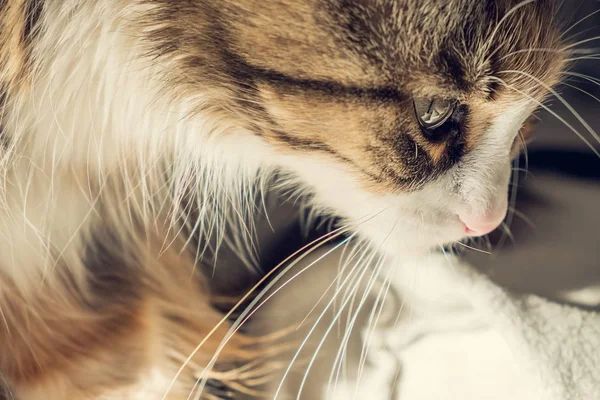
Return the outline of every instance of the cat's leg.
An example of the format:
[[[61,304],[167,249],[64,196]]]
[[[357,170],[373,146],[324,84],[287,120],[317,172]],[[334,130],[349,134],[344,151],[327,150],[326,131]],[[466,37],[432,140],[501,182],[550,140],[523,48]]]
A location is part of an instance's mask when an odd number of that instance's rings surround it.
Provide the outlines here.
[[[447,334],[453,332],[469,332],[486,327],[485,323],[476,314],[461,285],[455,284],[455,268],[468,268],[463,261],[453,255],[438,253],[433,253],[417,258],[389,261],[382,273],[389,278],[389,294],[387,304],[383,305],[380,322],[376,327],[362,326],[362,342],[365,349],[363,365],[355,379],[340,385],[335,391],[329,390],[327,399],[338,400],[350,398],[367,398],[375,400],[397,399],[403,375],[403,356],[405,351],[422,339],[437,334]]]

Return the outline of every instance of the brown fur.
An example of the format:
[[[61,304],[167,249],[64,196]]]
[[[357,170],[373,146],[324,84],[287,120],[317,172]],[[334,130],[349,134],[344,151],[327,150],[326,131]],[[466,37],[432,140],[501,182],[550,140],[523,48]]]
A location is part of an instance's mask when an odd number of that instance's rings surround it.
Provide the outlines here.
[[[498,26],[503,15],[519,2],[515,0],[354,0],[130,0],[148,6],[148,11],[139,17],[149,58],[173,66],[164,76],[168,95],[184,96],[202,93],[209,96],[209,102],[198,107],[223,114],[286,152],[312,152],[351,171],[370,192],[385,193],[415,190],[455,165],[475,145],[491,119],[501,114],[518,97],[515,91],[526,91],[538,101],[546,94],[546,88],[509,70],[522,70],[550,86],[555,83],[564,64],[564,54],[519,51],[530,48],[561,48],[549,0],[540,0]],[[220,325],[222,314],[216,310],[202,275],[195,272],[194,251],[187,249],[181,255],[173,249],[159,256],[157,250],[170,234],[161,231],[150,245],[120,244],[137,256],[129,258],[111,254],[111,239],[102,235],[85,250],[96,255],[85,260],[88,276],[85,284],[75,283],[68,273],[43,285],[39,293],[22,293],[7,276],[0,279],[0,372],[19,399],[91,399],[108,390],[125,399],[139,378],[149,373],[150,365],[160,365],[167,376],[174,376],[179,366],[201,341],[208,339],[178,380],[172,398],[186,398],[205,365],[209,362],[229,328],[228,321]],[[0,94],[9,95],[28,79],[31,47],[36,43],[30,37],[37,13],[31,13],[31,0],[0,0]],[[253,393],[270,367],[254,347],[261,339],[236,334],[218,360],[215,376],[231,390]],[[459,129],[438,141],[425,138],[411,108],[415,97],[445,96],[461,102]],[[262,365],[249,377],[229,371],[255,361]],[[139,238],[149,235],[146,230],[139,229]],[[173,238],[178,244],[187,238]]]
[[[482,2],[453,1],[375,0],[347,1],[343,0],[259,1],[180,2],[160,0],[150,2],[157,7],[145,23],[159,27],[152,31],[150,51],[160,57],[178,56],[181,80],[169,78],[173,85],[185,85],[187,91],[201,83],[204,91],[208,83],[225,90],[219,100],[246,117],[244,123],[273,143],[290,151],[317,151],[348,166],[370,191],[383,192],[416,189],[453,165],[461,156],[475,146],[490,117],[501,114],[523,90],[539,102],[547,92],[544,86],[511,71],[518,70],[534,76],[548,86],[555,83],[563,66],[564,54],[544,52],[523,52],[528,48],[561,48],[558,32],[552,21],[554,10],[551,1],[539,1],[499,24],[504,14],[519,2],[509,0]],[[414,117],[411,104],[413,97],[436,95],[454,98],[466,106],[466,121],[458,133],[438,144],[424,138]]]
[[[140,390],[139,380],[152,372],[150,368],[157,365],[166,377],[173,378],[185,359],[194,352],[199,343],[205,342],[178,378],[169,398],[187,398],[197,378],[215,353],[229,328],[227,322],[211,333],[223,317],[210,304],[210,297],[199,280],[193,279],[194,263],[176,251],[168,251],[157,262],[155,256],[147,259],[148,264],[136,267],[106,264],[101,265],[103,272],[93,278],[90,287],[80,290],[74,282],[54,282],[43,285],[38,295],[25,294],[4,285],[2,289],[2,323],[0,327],[0,369],[11,390],[20,399],[94,399],[109,392],[118,398],[129,398],[131,390]],[[257,352],[253,339],[237,334],[231,338],[223,350],[215,369],[223,383],[237,390],[255,392],[259,390],[250,380],[260,378],[269,365],[260,361],[266,354]],[[257,374],[248,373],[246,378],[226,373],[220,365],[239,367],[251,362],[256,363]],[[163,392],[156,392],[151,396],[162,397]]]
[[[29,81],[27,72],[29,67],[31,47],[30,44],[30,37],[35,31],[43,0],[0,0],[0,94],[5,90],[16,90],[20,87],[27,85]]]
[[[26,51],[23,40],[23,34],[25,26],[25,0],[15,1],[3,0],[0,5],[0,85],[6,85],[17,80],[22,73],[26,58]]]

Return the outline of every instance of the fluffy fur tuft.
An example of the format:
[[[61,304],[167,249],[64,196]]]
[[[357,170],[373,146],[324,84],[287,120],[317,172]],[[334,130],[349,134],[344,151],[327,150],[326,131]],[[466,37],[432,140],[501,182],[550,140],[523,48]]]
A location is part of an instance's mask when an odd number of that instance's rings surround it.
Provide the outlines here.
[[[549,1],[385,0],[78,0],[0,0],[0,267],[0,371],[12,393],[19,399],[64,399],[161,398],[186,398],[190,394],[217,399],[231,392],[257,395],[275,364],[256,347],[268,339],[239,334],[229,337],[230,321],[216,310],[205,268],[220,267],[218,249],[230,246],[250,271],[261,266],[255,247],[255,216],[263,209],[265,193],[276,187],[300,194],[310,215],[340,215],[345,230],[357,235],[383,254],[397,258],[421,254],[465,237],[464,214],[474,218],[505,212],[511,154],[523,124],[557,80],[566,57]],[[414,115],[413,99],[443,97],[458,103],[450,132],[438,141],[427,138]],[[207,378],[221,383],[203,391]],[[208,263],[206,253],[218,255]]]

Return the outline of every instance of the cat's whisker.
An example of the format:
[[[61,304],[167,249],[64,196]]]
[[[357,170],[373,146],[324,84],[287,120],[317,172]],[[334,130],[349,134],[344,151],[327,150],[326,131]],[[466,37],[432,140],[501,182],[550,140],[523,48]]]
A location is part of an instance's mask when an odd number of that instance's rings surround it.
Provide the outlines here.
[[[484,47],[487,51],[492,47],[495,38],[498,33],[501,26],[516,12],[521,8],[527,5],[535,2],[535,0],[525,0],[520,2],[514,6],[508,11],[504,15],[496,25],[494,29],[488,38]],[[493,55],[498,50],[496,50],[491,54]]]
[[[359,240],[353,246],[344,246],[340,255],[338,266],[338,276],[342,272],[353,259],[360,254],[365,254],[368,244],[367,240]],[[338,325],[338,329],[337,336],[340,337],[341,335],[342,324],[340,320]],[[338,311],[338,305],[336,300],[333,307],[334,313]],[[335,280],[337,290],[340,280]],[[349,254],[345,254],[349,247],[350,249]],[[348,245],[351,243],[348,241]],[[308,313],[310,314],[313,310]],[[319,303],[321,300],[319,298]]]
[[[600,48],[591,48],[585,49],[572,49],[569,54],[578,55],[591,55],[596,56],[594,55],[600,54]]]
[[[600,36],[594,36],[596,37],[587,38],[574,43],[572,43],[566,46],[561,49],[562,51],[566,51],[583,44],[595,41],[600,40]]]
[[[491,252],[480,249],[466,244],[459,241],[455,241],[454,243],[471,250],[489,255],[491,255]]]
[[[323,260],[335,251],[351,242],[352,238],[356,235],[352,235],[341,242],[313,261],[296,273],[272,292],[248,314],[240,324],[240,326],[246,322],[258,311],[273,297],[290,283],[300,276],[302,274]],[[322,295],[321,300],[333,285],[341,276],[339,273],[338,275]],[[310,313],[305,318],[295,329],[296,331],[300,329],[304,321],[309,317]],[[319,300],[313,309],[316,308],[320,300]]]
[[[501,60],[505,60],[513,56],[520,54],[528,54],[536,52],[545,52],[561,54],[564,52],[560,49],[550,48],[529,48],[527,49],[521,49],[510,52],[503,56],[498,59]]]
[[[335,371],[338,360],[338,356],[341,356],[339,367],[341,368],[342,363],[345,359],[347,344],[357,319],[367,297],[370,295],[371,289],[385,262],[386,258],[382,255],[375,267],[374,273],[367,284],[367,286],[352,318],[346,326],[346,332],[337,354],[332,369],[332,374]],[[358,375],[356,385],[358,386],[362,372],[368,349],[370,342],[370,337],[368,334],[368,339],[364,342],[359,363]],[[398,218],[390,231],[383,240],[379,247],[383,246],[395,228],[399,220]],[[377,300],[373,307],[369,320],[368,326],[370,325],[377,302]],[[368,266],[371,262],[372,256],[367,264]],[[352,304],[349,309],[351,316]],[[393,269],[389,267],[390,273],[391,273]],[[380,313],[379,312],[377,319],[378,321]],[[332,375],[329,376],[331,382]],[[376,329],[374,325],[373,330]],[[336,379],[336,386],[337,384],[337,377]],[[365,345],[367,346],[365,351]]]
[[[573,72],[566,72],[566,71],[561,74],[564,75],[579,78],[585,80],[585,81],[593,83],[599,86],[600,86],[600,79],[587,75],[579,73]]]
[[[500,226],[500,230],[501,228],[503,232],[503,234],[500,238],[505,240],[499,240],[495,245],[494,251],[496,251],[496,249],[502,249],[506,241],[506,238],[510,239],[511,243],[515,244],[516,243],[514,237],[510,228],[504,221]]]
[[[335,292],[337,292],[339,288],[341,281],[342,274],[344,273],[349,264],[352,259],[350,259],[344,263],[343,267],[338,270],[338,273],[331,283],[330,283],[321,296],[317,300],[315,304],[307,314],[301,321],[296,328],[298,331],[310,316],[316,309],[321,302],[334,285],[336,285],[336,289]],[[346,245],[343,247],[345,248],[352,243],[352,239],[346,241]],[[334,301],[334,306],[333,308],[335,312],[337,309]],[[356,262],[360,262],[360,259]]]
[[[339,248],[346,241],[344,241],[339,244],[328,251],[299,272],[268,296],[260,303],[256,306],[251,303],[243,313],[238,317],[232,326],[233,330],[229,335],[229,331],[224,341],[213,357],[209,366],[205,368],[192,389],[190,396],[195,392],[198,399],[200,398],[207,378],[206,371],[208,368],[212,368],[211,363],[215,361],[220,351],[225,345],[229,339],[235,335],[240,328],[270,299],[289,283],[299,275],[315,265],[320,261]],[[274,281],[281,277],[293,267],[299,259],[290,264],[289,268],[286,268]],[[269,284],[257,296],[258,299],[274,286]]]
[[[546,111],[557,119],[561,122],[569,129],[579,137],[590,149],[596,155],[600,158],[600,152],[595,146],[590,143],[588,139],[584,136],[567,121],[557,113],[547,106],[532,96],[518,89],[511,85],[509,85],[503,80],[494,76],[493,79],[508,88],[515,91],[520,94],[524,96],[530,100],[534,102],[540,107]]]
[[[516,216],[528,225],[530,228],[535,229],[537,228],[535,223],[528,217],[522,212],[513,207],[509,207],[509,210]]]
[[[335,357],[329,379],[329,384],[331,384],[334,373],[337,369],[336,380],[335,378],[336,385],[334,388],[334,392],[336,392],[338,379],[343,366],[345,366],[345,359],[347,344],[353,329],[353,316],[358,314],[357,312],[353,312],[353,304],[355,300],[355,297],[358,292],[358,288],[355,290],[346,290],[342,297],[342,303],[347,303],[347,300],[351,300],[350,304],[346,307],[347,311],[346,324],[343,337],[342,338]],[[362,250],[362,254],[355,264],[360,265],[371,266],[376,254],[368,245],[365,241],[365,245]],[[362,260],[368,255],[369,257],[363,262]]]
[[[600,102],[600,98],[585,90],[575,85],[569,84],[565,82],[564,82],[561,84],[571,88],[572,88],[590,97],[598,102]]]
[[[382,286],[374,304],[367,324],[367,333],[360,356],[357,380],[356,384],[357,392],[359,387],[364,370],[364,367],[367,360],[370,347],[372,343],[372,338],[378,325],[389,291],[392,280],[392,274],[395,270],[388,265],[388,273],[385,278]],[[369,326],[372,326],[370,332],[369,331]]]
[[[373,265],[373,271],[368,281],[362,297],[357,303],[356,310],[354,306],[358,292],[358,288],[346,294],[344,298],[352,300],[347,308],[347,312],[345,332],[338,349],[330,374],[329,383],[332,379],[335,372],[336,377],[336,387],[333,389],[337,391],[337,382],[341,371],[344,370],[344,380],[347,380],[347,373],[346,356],[347,346],[354,330],[355,325],[366,300],[371,293],[373,284],[375,283],[380,270],[380,266],[384,259],[383,255],[379,254],[378,261],[373,264],[373,261],[378,254],[372,250],[367,252],[371,255],[364,264],[368,266]]]
[[[300,256],[285,269],[288,270],[292,267],[304,257],[324,244],[328,241],[340,236],[346,232],[346,226],[335,230],[324,235],[304,246],[289,256],[270,271],[257,283],[251,288],[247,292],[222,318],[193,350],[182,364],[169,384],[166,389],[162,399],[166,400],[169,393],[182,372],[208,339],[215,333],[220,326],[227,322],[236,310],[244,304],[244,303],[251,295],[257,289],[284,265],[298,256]],[[243,316],[238,317],[237,324],[245,317],[245,313]],[[268,289],[264,289],[260,292],[264,295]],[[260,301],[260,293],[257,300],[255,298],[255,303]],[[231,331],[235,330],[235,323],[232,327]],[[227,338],[232,337],[228,331]],[[222,344],[219,349],[223,348],[223,342]],[[198,390],[202,391],[203,386]],[[203,382],[205,385],[205,376]],[[206,370],[210,369],[207,366]]]
[[[522,131],[521,129],[518,134],[519,139],[521,142],[522,147],[522,151],[524,155],[525,166],[523,170],[517,166],[516,170],[513,166],[512,171],[519,172],[521,171],[525,173],[525,180],[530,175],[529,166],[529,161],[528,146],[527,141],[524,137]]]
[[[349,315],[352,315],[352,304],[354,301],[354,296],[358,293],[358,289],[362,279],[361,277],[351,292],[353,296],[347,296],[334,319],[327,329],[316,349],[314,355],[307,368],[298,391],[298,398],[300,397],[310,371],[316,359],[317,355],[324,343],[331,330],[340,318],[350,299],[353,299],[348,309]],[[370,294],[371,290],[382,267],[377,265],[368,281],[362,297],[359,302],[352,318],[346,325],[346,332],[343,340],[339,348],[344,350],[352,332],[358,316]],[[380,249],[385,243],[395,228],[398,221],[397,220],[376,250],[365,264],[365,268],[368,269],[374,256],[378,253]],[[332,373],[334,369],[337,361],[337,355],[340,355],[339,349],[332,369]],[[383,263],[384,256],[380,254],[380,262]],[[345,355],[345,350],[340,354]],[[346,358],[343,356],[340,362]],[[328,305],[326,309],[330,307]],[[334,301],[336,296],[334,296]]]
[[[576,117],[578,121],[582,124],[595,139],[600,143],[600,137],[594,130],[576,110],[555,90],[546,84],[538,78],[528,73],[522,71],[514,70],[507,70],[500,73],[514,73],[522,75],[532,80],[547,90],[551,93],[570,111],[572,115]]]
[[[510,197],[508,207],[508,214],[503,223],[502,224],[508,227],[512,224],[517,198],[517,194],[519,186],[519,172],[512,172],[512,184],[510,192]],[[506,239],[506,230],[504,230],[498,242],[498,247],[501,249]],[[519,169],[519,159],[517,157],[512,163]],[[509,229],[507,233],[510,233]]]
[[[570,58],[567,58],[565,61],[570,63],[573,62],[584,60],[600,60],[600,55],[592,54],[594,55],[588,55]]]
[[[205,374],[202,378],[197,390],[201,393],[208,379],[206,372],[211,370],[222,350],[233,335],[239,330],[246,318],[253,308],[280,279],[292,268],[299,262],[313,251],[328,241],[340,236],[348,231],[348,227],[346,226],[335,230],[310,243],[292,254],[266,274],[257,284],[255,284],[223,318],[220,322],[202,342],[194,349],[189,358],[193,357],[212,333],[229,318],[234,311],[241,306],[246,299],[263,283],[268,279],[284,265],[291,260],[294,260],[282,270],[280,274],[274,277],[257,295],[231,326],[205,370]],[[364,217],[357,222],[359,225],[368,221],[385,211],[385,209],[371,215]],[[171,387],[182,371],[185,366],[182,366],[172,382]],[[165,395],[168,394],[168,390]]]
[[[490,239],[488,235],[487,235],[483,237],[482,236],[482,241],[483,241],[486,248],[488,252],[492,253],[493,251],[493,247]]]
[[[377,277],[384,265],[385,256],[381,254],[380,259],[371,276],[363,292],[363,295],[358,304],[351,321],[347,326],[344,340],[350,336],[358,316],[371,292],[372,288],[376,281]],[[326,339],[344,310],[350,298],[349,296],[342,305],[324,334],[315,351],[313,356],[306,369],[297,394],[297,400],[298,400],[308,379],[308,375],[316,359],[317,355],[325,342]],[[398,221],[397,219],[393,226],[374,251],[373,256],[378,253],[396,227]],[[362,275],[352,292],[357,293],[360,284],[362,280]],[[336,296],[335,296],[326,307],[320,317],[321,318],[334,301]],[[369,269],[371,259],[364,265],[365,271]],[[313,329],[317,326],[315,322]],[[283,378],[280,385],[280,387],[283,383]],[[312,329],[308,336],[312,333]]]
[[[348,275],[340,285],[340,290],[333,294],[333,298],[326,304],[320,315],[316,318],[315,322],[307,334],[296,352],[288,364],[288,365],[273,396],[273,400],[276,400],[283,389],[284,384],[294,364],[310,338],[315,331],[317,326],[325,316],[332,305],[336,296],[340,293],[342,288],[348,284],[353,285],[352,288],[358,288],[363,277],[368,270],[368,265],[359,266],[357,263],[354,268],[360,268],[355,281],[350,279],[352,275]],[[346,300],[342,305],[334,317],[334,321],[330,328],[335,324],[335,320],[340,316],[343,311],[348,300]],[[324,338],[315,351],[315,355],[307,368],[305,376],[307,375],[314,360],[324,341]],[[304,380],[298,392],[298,397],[302,391]]]
[[[588,14],[580,19],[574,23],[568,28],[562,32],[559,38],[562,39],[572,30],[579,25],[588,19],[599,13],[600,13],[600,9],[593,11]]]
[[[347,296],[342,302],[339,311],[335,315],[332,321],[324,333],[321,340],[317,346],[311,359],[306,369],[297,394],[297,400],[300,398],[309,375],[310,371],[316,360],[318,354],[334,326],[338,322],[346,308],[352,296]],[[360,312],[365,301],[368,297],[374,281],[374,277],[379,269],[375,268],[367,284],[360,302],[359,303],[352,319],[352,323]],[[361,274],[358,278],[356,282],[351,288],[351,293],[357,293],[360,289],[364,274]],[[354,324],[350,323],[350,328],[347,328],[344,337],[344,341],[349,338],[352,332],[352,328]],[[361,267],[365,274],[370,268],[370,263],[371,259]],[[349,308],[347,312],[351,313],[351,308]]]

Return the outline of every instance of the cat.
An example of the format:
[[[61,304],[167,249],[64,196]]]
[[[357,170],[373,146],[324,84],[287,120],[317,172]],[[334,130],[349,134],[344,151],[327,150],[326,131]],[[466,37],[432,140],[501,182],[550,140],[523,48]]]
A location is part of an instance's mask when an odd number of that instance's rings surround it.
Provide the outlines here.
[[[311,215],[338,216],[337,226],[324,238],[362,238],[373,250],[393,260],[425,254],[468,237],[482,236],[497,227],[506,215],[511,156],[517,155],[530,118],[568,64],[568,50],[552,0],[535,0],[1,0],[0,5],[0,201],[0,370],[8,395],[18,399],[54,399],[189,398],[224,398],[223,392],[254,394],[256,382],[266,379],[275,365],[259,343],[276,339],[239,332],[217,305],[230,300],[213,295],[210,275],[196,271],[207,265],[222,271],[218,257],[208,263],[206,255],[226,245],[233,248],[250,268],[257,263],[253,254],[253,217],[263,206],[263,195],[275,187],[300,197]]]

